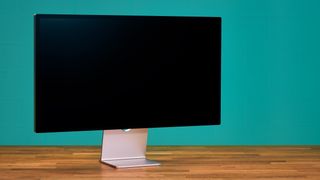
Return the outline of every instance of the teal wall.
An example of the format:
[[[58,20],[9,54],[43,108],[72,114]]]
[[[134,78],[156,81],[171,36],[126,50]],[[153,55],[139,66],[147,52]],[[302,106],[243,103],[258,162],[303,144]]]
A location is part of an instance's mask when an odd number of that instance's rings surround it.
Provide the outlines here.
[[[222,126],[169,128],[150,129],[149,144],[154,145],[275,145],[320,144],[320,5],[320,1],[315,0],[169,0],[58,0],[0,0],[0,145],[95,145],[101,143],[101,131],[35,134],[33,129],[33,13],[99,14],[204,16],[221,16],[223,20],[222,55]]]

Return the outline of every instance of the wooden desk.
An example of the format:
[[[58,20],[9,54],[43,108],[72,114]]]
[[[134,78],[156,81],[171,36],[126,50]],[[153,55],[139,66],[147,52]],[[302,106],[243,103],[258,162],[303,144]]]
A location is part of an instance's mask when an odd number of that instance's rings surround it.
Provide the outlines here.
[[[283,146],[273,147],[246,147],[232,146],[228,147],[214,146],[209,147],[199,146],[190,147],[182,146],[173,146],[149,147],[147,155],[149,158],[160,161],[162,165],[158,167],[152,167],[125,169],[114,169],[99,162],[100,152],[100,147],[8,147],[0,146],[0,179],[101,179],[105,178],[118,179],[183,179],[188,178],[201,179],[205,178],[214,179],[294,179],[320,179],[320,146],[303,146],[289,147]]]

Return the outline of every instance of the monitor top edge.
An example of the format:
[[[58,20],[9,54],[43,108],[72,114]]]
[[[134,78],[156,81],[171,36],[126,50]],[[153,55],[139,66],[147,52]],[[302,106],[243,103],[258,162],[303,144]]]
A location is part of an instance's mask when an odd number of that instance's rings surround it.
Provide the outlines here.
[[[99,17],[103,17],[107,16],[114,17],[168,17],[185,18],[209,18],[218,19],[222,19],[222,17],[216,16],[207,16],[189,15],[150,15],[128,14],[91,14],[69,14],[61,13],[63,14],[56,13],[58,14],[54,14],[48,13],[50,14],[40,13],[34,13],[33,15],[34,17],[38,17],[40,16],[44,17],[65,16],[63,17],[81,16],[94,17],[92,16]]]

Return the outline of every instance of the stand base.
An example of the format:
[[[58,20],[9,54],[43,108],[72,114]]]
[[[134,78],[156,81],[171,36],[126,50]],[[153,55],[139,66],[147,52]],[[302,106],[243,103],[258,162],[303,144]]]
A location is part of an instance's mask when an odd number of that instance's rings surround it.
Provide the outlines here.
[[[155,161],[150,160],[143,158],[137,158],[135,159],[131,159],[113,160],[101,160],[101,162],[106,164],[115,168],[129,168],[138,167],[153,166],[157,166],[161,164]]]
[[[147,136],[148,132],[146,128],[142,129],[133,129],[129,131],[117,130],[105,130],[103,133],[103,137],[101,157],[101,162],[105,164],[109,165],[115,168],[124,168],[137,167],[152,166],[156,166],[160,165],[160,163],[146,159],[145,152],[146,152]]]

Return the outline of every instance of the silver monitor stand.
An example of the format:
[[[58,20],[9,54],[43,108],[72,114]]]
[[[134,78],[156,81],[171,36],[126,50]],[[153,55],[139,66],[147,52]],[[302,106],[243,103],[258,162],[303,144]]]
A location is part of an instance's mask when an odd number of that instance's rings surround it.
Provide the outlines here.
[[[144,128],[145,129],[113,130],[104,130],[103,135],[102,149],[101,156],[101,162],[116,168],[142,167],[145,166],[155,166],[160,165],[160,163],[146,159],[145,155],[146,149],[148,129]]]

